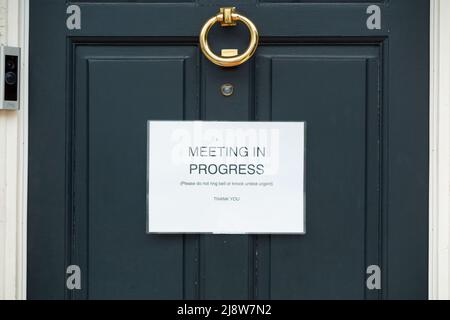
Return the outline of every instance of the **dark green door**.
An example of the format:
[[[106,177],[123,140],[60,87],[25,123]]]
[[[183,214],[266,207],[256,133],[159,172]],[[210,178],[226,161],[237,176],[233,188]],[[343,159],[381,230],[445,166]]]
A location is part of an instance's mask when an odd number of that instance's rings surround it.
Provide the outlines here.
[[[375,8],[368,1],[314,0],[251,0],[229,1],[204,0],[152,1],[77,1],[81,20],[71,20],[77,12],[66,0],[31,0],[30,136],[28,234],[28,298],[273,299],[362,299],[427,298],[428,276],[428,80],[429,2],[424,0],[400,0],[378,1]],[[178,235],[146,235],[146,120],[197,120],[241,121],[307,121],[306,218],[307,234],[302,236]],[[224,5],[232,5],[256,24],[261,36],[260,45],[254,57],[238,68],[221,68],[208,61],[199,50],[198,37],[202,25]],[[219,26],[210,33],[209,41],[215,50],[247,46],[248,34],[244,27],[223,28]],[[81,268],[82,289],[70,291],[66,287],[66,267],[77,264]],[[368,290],[366,268],[372,264],[381,267],[382,290]],[[234,94],[227,98],[219,90],[223,83],[234,84]],[[177,201],[168,194],[167,201]]]

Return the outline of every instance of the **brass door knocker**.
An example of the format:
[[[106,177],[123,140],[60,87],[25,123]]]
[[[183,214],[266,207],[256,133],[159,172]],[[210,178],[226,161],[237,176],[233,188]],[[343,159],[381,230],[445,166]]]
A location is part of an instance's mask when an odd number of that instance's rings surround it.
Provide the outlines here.
[[[202,28],[200,35],[200,46],[203,53],[210,61],[217,65],[224,67],[234,67],[242,64],[251,58],[257,49],[259,38],[258,32],[252,21],[245,17],[235,12],[234,6],[229,8],[221,8],[219,13],[208,20]],[[250,34],[250,42],[248,47],[245,52],[239,55],[237,49],[223,49],[220,56],[213,53],[208,44],[208,34],[211,28],[217,21],[224,27],[235,26],[237,21],[241,21],[248,27]]]

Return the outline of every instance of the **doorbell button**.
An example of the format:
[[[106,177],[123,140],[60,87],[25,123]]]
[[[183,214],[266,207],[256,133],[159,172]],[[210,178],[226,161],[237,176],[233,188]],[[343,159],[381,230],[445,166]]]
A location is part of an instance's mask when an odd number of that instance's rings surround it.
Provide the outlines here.
[[[21,74],[20,65],[20,48],[1,46],[0,49],[0,73],[2,77],[0,84],[0,110],[19,110],[20,85],[20,78]]]

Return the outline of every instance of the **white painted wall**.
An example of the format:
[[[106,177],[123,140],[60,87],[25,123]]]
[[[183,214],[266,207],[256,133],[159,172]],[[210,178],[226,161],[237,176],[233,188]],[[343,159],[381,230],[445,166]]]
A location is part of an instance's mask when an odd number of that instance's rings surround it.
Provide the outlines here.
[[[15,265],[11,259],[11,250],[8,250],[10,235],[8,237],[7,228],[10,228],[9,223],[9,217],[6,212],[7,204],[7,188],[6,184],[7,166],[6,156],[7,146],[7,140],[8,136],[7,131],[8,123],[11,116],[9,113],[0,111],[0,298],[14,297],[15,293],[11,292],[11,288],[14,288],[15,283],[8,279],[12,268],[15,269]],[[0,0],[0,43],[4,46],[7,42],[7,0]]]
[[[28,0],[0,0],[0,43],[15,46],[22,46],[23,58],[22,98],[20,111],[0,111],[0,299],[23,299],[26,295],[25,273],[26,267],[26,227],[27,169],[28,100],[27,72],[28,40]],[[431,0],[431,38],[430,129],[430,256],[430,299],[450,299],[450,118],[450,0]]]
[[[26,213],[26,195],[27,149],[27,89],[27,59],[22,60],[22,95],[20,112],[0,110],[0,299],[21,299],[25,297],[25,270],[26,234],[25,229]],[[28,52],[27,37],[27,23],[28,11],[27,0],[0,0],[0,44],[23,47],[26,57]]]
[[[6,43],[6,35],[7,15],[7,0],[0,0],[0,43],[2,44]]]

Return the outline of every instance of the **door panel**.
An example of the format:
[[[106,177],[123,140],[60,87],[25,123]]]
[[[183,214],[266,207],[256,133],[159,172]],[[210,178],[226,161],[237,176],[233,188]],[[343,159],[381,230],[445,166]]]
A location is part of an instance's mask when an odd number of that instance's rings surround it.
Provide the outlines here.
[[[97,299],[120,298],[124,292],[130,292],[129,298],[157,298],[178,299],[184,296],[184,258],[185,242],[183,236],[165,236],[145,235],[146,215],[146,120],[159,120],[197,118],[199,112],[197,100],[197,54],[194,47],[147,46],[127,47],[104,46],[100,47],[82,46],[76,50],[75,121],[75,158],[74,213],[74,245],[76,257],[84,261],[86,297]]]
[[[284,121],[306,121],[307,125],[306,216],[307,235],[294,237],[274,236],[269,239],[270,245],[265,253],[270,255],[270,267],[269,297],[277,299],[285,298],[314,299],[321,298],[332,299],[337,298],[360,299],[366,297],[366,289],[361,285],[365,278],[365,266],[382,262],[377,253],[381,248],[381,239],[379,235],[379,193],[379,162],[380,152],[378,142],[380,138],[379,69],[379,49],[375,46],[360,47],[330,46],[301,46],[278,48],[261,48],[257,60],[257,79],[262,81],[257,85],[258,107],[261,120]]]
[[[30,136],[28,266],[28,298],[106,299],[110,298],[179,299],[350,299],[427,298],[428,142],[428,1],[396,0],[379,3],[383,19],[381,30],[368,30],[366,25],[368,1],[210,1],[113,1],[78,1],[82,14],[82,30],[66,30],[64,26],[67,3],[55,0],[31,0]],[[305,121],[307,125],[306,158],[306,236],[262,235],[146,235],[146,124],[148,120]],[[219,68],[208,61],[197,46],[200,26],[224,4],[231,5],[255,22],[262,38],[254,58],[237,68]],[[212,48],[246,48],[248,33],[242,26],[235,28],[213,28],[209,37]],[[73,291],[65,289],[65,268],[72,264],[80,265],[82,272],[82,289]],[[382,271],[382,291],[366,289],[366,267],[379,264]],[[219,89],[223,83],[233,83],[235,90],[231,97],[223,97]],[[178,201],[168,194],[167,201]]]

